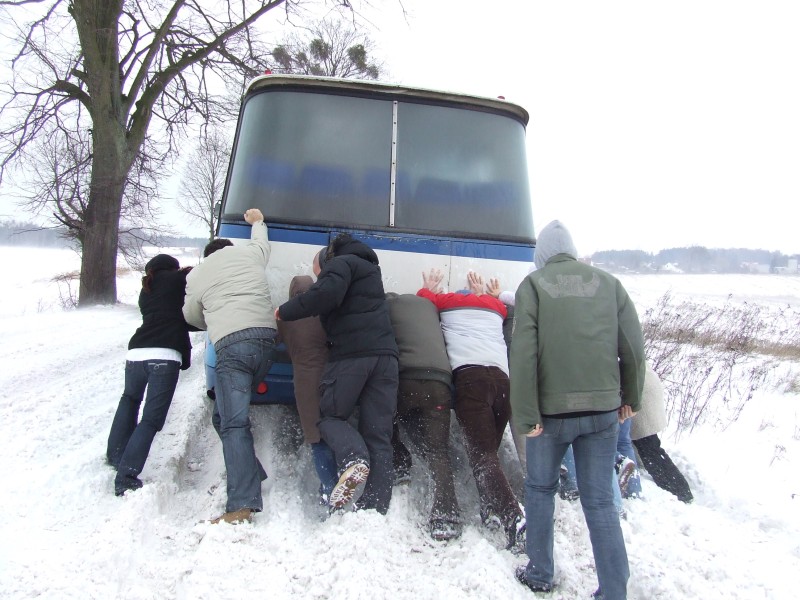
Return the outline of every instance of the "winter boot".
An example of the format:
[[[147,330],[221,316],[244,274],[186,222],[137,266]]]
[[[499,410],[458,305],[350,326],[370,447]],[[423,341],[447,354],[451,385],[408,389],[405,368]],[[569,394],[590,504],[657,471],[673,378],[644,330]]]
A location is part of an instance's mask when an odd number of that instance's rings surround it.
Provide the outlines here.
[[[356,460],[347,465],[341,474],[337,483],[330,495],[330,505],[332,510],[336,510],[342,508],[354,497],[357,487],[366,482],[369,474],[369,466],[364,460]]]
[[[124,476],[118,474],[114,482],[116,496],[122,496],[127,491],[131,491],[139,489],[143,486],[143,482],[135,476]]]
[[[526,572],[526,566],[518,566],[515,571],[515,578],[533,592],[544,593],[549,593],[553,591],[555,587],[554,585],[541,582],[530,582],[527,577]]]
[[[429,531],[432,538],[437,541],[447,541],[459,538],[462,533],[462,525],[458,519],[453,517],[432,517],[429,522]]]
[[[249,508],[243,508],[235,511],[227,512],[211,521],[211,524],[218,524],[222,522],[230,524],[235,524],[252,521],[252,510]]]
[[[524,514],[517,514],[504,526],[508,541],[506,548],[514,554],[524,554],[525,548],[526,520]]]

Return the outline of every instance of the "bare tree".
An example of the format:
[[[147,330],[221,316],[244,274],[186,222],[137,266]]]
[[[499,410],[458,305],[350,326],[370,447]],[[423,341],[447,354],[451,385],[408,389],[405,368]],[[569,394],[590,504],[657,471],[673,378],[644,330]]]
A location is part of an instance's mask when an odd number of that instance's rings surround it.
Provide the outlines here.
[[[116,261],[123,197],[131,183],[128,176],[136,160],[151,161],[143,152],[149,142],[160,149],[156,161],[175,151],[187,124],[217,120],[219,97],[212,92],[223,84],[239,84],[243,78],[258,74],[253,65],[261,64],[269,53],[258,42],[252,28],[260,18],[281,5],[288,13],[300,0],[217,0],[213,2],[186,0],[0,0],[7,30],[15,31],[5,39],[18,47],[12,62],[13,74],[0,88],[4,100],[0,108],[0,180],[37,150],[34,141],[75,118],[77,104],[85,111],[91,148],[88,189],[81,204],[82,259],[79,298],[80,305],[116,302]],[[154,119],[161,124],[150,139],[147,134]],[[349,6],[349,0],[326,0],[331,4]]]
[[[84,241],[84,230],[91,177],[92,152],[90,130],[79,113],[72,122],[51,123],[32,143],[33,149],[26,163],[23,205],[35,214],[49,213],[49,220],[57,226],[63,227],[64,237],[75,242],[82,252]],[[147,140],[128,171],[120,212],[118,250],[131,266],[138,267],[143,264],[143,244],[157,245],[161,236],[173,232],[157,224],[159,212],[157,208],[158,188],[156,181],[163,175],[159,167],[161,162],[152,158],[155,154]]]
[[[217,226],[217,217],[216,204],[221,198],[230,156],[230,143],[218,129],[211,129],[201,139],[189,160],[180,185],[180,195],[177,200],[180,207],[190,216],[205,225],[209,240],[213,240]]]
[[[377,80],[383,73],[383,65],[373,60],[374,44],[365,32],[359,30],[354,22],[331,18],[327,18],[316,22],[306,28],[304,33],[295,33],[273,49],[272,54],[275,63],[272,67],[275,72]]]

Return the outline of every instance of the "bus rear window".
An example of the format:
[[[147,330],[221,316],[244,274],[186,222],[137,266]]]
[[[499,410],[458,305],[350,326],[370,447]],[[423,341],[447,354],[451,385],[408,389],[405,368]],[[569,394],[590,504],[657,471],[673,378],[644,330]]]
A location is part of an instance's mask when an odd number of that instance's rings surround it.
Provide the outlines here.
[[[455,105],[398,101],[394,215],[391,209],[391,191],[394,106],[391,96],[355,96],[276,89],[250,95],[243,108],[226,191],[223,220],[237,220],[248,207],[260,207],[269,221],[373,229],[393,229],[404,232],[517,240],[533,240],[524,125],[512,117]]]
[[[388,218],[389,175],[391,160],[392,102],[323,94],[279,91],[257,94],[247,101],[242,116],[226,195],[225,214],[236,217],[252,206],[261,208],[268,220],[308,222],[312,221],[327,225],[348,224],[365,226],[386,225]]]
[[[531,208],[527,174],[524,126],[515,120],[495,114],[470,110],[457,110],[447,107],[405,103],[400,105],[398,112],[398,180],[396,200],[396,226],[401,229],[423,229],[446,232],[480,233],[495,237],[533,238]]]

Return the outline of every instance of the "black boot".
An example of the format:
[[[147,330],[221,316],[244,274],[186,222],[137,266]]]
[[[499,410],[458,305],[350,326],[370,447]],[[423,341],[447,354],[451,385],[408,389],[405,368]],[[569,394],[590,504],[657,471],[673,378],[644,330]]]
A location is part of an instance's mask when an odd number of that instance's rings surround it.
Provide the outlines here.
[[[126,491],[139,489],[143,486],[143,482],[135,476],[124,476],[118,475],[115,479],[114,486],[115,484],[115,496],[122,496]]]

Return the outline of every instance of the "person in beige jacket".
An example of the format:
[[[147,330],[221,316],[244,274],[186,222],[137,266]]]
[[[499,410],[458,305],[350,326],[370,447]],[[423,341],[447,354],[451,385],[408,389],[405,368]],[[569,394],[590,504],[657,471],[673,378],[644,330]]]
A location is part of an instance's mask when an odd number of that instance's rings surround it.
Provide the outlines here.
[[[251,520],[251,513],[262,510],[261,482],[268,477],[255,453],[249,417],[252,389],[265,377],[271,366],[275,351],[276,321],[266,278],[266,269],[270,255],[267,228],[260,209],[249,209],[244,215],[244,220],[252,226],[250,242],[235,246],[228,240],[214,240],[205,247],[204,260],[188,275],[183,312],[187,322],[207,332],[216,352],[216,399],[211,422],[221,438],[227,475],[227,501],[225,513],[211,522],[225,521],[231,523]]]
[[[664,398],[664,387],[659,377],[648,364],[645,375],[641,409],[633,419],[631,430],[631,438],[646,470],[659,487],[673,494],[682,502],[689,503],[693,502],[693,495],[686,479],[663,448],[657,434],[667,427],[667,419]]]

